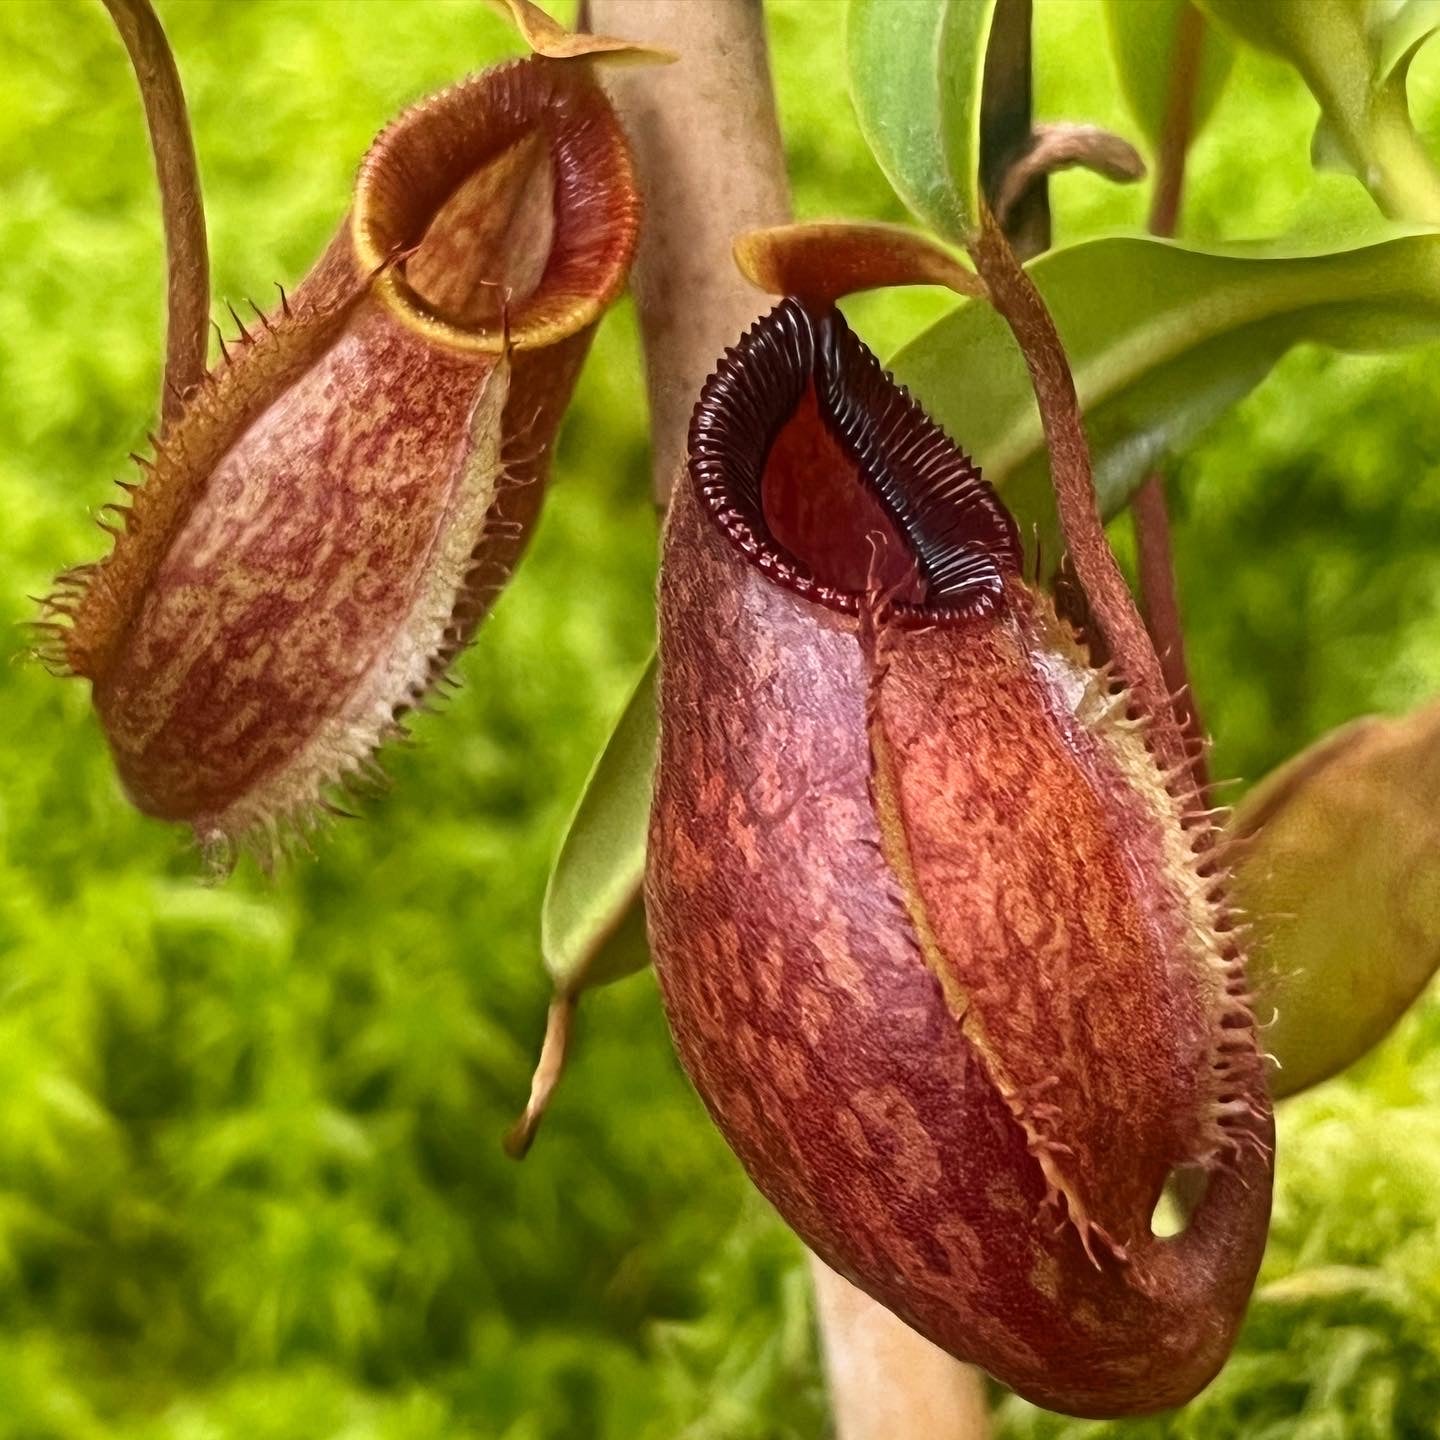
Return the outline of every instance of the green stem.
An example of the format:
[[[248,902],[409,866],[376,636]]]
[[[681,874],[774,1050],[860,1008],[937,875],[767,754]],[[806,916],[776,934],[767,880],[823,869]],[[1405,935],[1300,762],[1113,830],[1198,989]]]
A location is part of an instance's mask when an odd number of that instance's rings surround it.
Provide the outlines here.
[[[1370,112],[1370,125],[1364,130],[1341,135],[1360,175],[1381,210],[1392,219],[1440,226],[1440,176],[1413,128],[1402,86],[1387,85],[1376,97]]]
[[[1297,66],[1355,171],[1386,217],[1429,225],[1440,225],[1440,173],[1423,147],[1410,116],[1406,87],[1407,64],[1402,62],[1378,80],[1372,72],[1372,56],[1358,9],[1346,6],[1324,12],[1333,22],[1309,26],[1298,32],[1288,57]]]

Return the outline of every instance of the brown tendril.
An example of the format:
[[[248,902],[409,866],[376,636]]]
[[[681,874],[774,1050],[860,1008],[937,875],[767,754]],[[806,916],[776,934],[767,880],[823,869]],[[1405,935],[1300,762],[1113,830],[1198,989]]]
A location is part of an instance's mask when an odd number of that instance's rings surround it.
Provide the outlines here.
[[[1171,772],[1189,761],[1155,649],[1105,535],[1095,495],[1089,450],[1069,362],[1046,304],[1015,255],[988,205],[981,205],[980,228],[968,243],[971,255],[990,292],[993,304],[1012,331],[1030,372],[1045,435],[1058,511],[1074,568],[1118,670],[1130,688],[1139,711],[1149,717],[1151,746],[1162,769]]]
[[[182,85],[172,51],[149,0],[103,0],[129,54],[144,106],[160,192],[167,253],[167,334],[165,376],[162,391],[162,416],[168,424],[177,416],[187,395],[205,375],[209,327],[209,277],[205,219],[196,158]]]

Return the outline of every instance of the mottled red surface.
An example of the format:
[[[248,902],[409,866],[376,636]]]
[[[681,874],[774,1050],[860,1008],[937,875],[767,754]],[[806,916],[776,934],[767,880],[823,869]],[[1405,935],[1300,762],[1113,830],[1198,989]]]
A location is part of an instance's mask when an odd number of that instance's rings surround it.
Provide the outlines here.
[[[557,429],[599,315],[623,285],[638,226],[638,202],[625,141],[608,103],[584,68],[531,59],[479,75],[413,108],[383,132],[361,169],[355,209],[298,293],[237,343],[163,437],[112,554],[82,575],[83,593],[54,607],[74,622],[61,641],[69,668],[88,677],[126,788],[140,806],[221,843],[311,812],[329,783],[357,770],[468,638],[512,569],[532,526]]]
[[[1231,1347],[1263,1251],[1269,1212],[1271,1123],[1238,963],[1219,934],[1173,800],[1102,678],[1089,673],[1047,602],[1012,576],[995,615],[934,629],[894,629],[823,606],[775,583],[723,535],[682,481],[667,529],[661,587],[660,749],[646,894],[652,946],[678,1051],[710,1111],[758,1186],[820,1257],[940,1345],[1042,1404],[1081,1415],[1128,1415],[1183,1403],[1215,1374]],[[1150,1216],[1171,1165],[1192,1159],[1209,1170],[1208,1190],[1180,1237],[1154,1237]]]
[[[924,598],[917,563],[884,508],[857,482],[857,465],[841,448],[820,419],[813,382],[806,389],[793,418],[781,428],[770,448],[761,489],[764,520],[774,540],[813,572],[827,574],[839,588],[861,591],[870,580],[899,599],[914,602]],[[810,483],[792,483],[797,475]]]

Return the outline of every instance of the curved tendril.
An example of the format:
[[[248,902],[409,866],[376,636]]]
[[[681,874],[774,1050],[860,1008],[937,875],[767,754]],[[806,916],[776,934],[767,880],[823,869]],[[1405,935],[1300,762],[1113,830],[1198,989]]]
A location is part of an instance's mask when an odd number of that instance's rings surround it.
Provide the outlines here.
[[[1067,357],[1044,300],[1020,264],[989,207],[982,206],[981,227],[968,246],[980,277],[988,284],[993,303],[1013,333],[1030,371],[1049,450],[1057,505],[1074,567],[1109,648],[1141,711],[1148,716],[1155,754],[1167,772],[1188,765],[1189,757],[1155,649],[1108,543],[1098,509],[1087,441]]]
[[[183,90],[170,45],[149,0],[103,0],[128,51],[143,101],[160,190],[167,255],[167,339],[162,414],[167,423],[175,418],[187,394],[205,375],[209,324],[209,275],[205,219],[195,152]]]

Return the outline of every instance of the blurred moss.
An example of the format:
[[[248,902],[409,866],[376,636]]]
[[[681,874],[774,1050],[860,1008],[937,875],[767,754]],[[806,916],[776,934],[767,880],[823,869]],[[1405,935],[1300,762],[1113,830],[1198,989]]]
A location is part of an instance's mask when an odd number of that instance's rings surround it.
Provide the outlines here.
[[[588,762],[650,641],[655,536],[633,318],[624,306],[604,327],[563,437],[557,481],[530,557],[462,668],[465,689],[386,762],[395,784],[274,882],[243,869],[223,890],[202,888],[185,838],[137,816],[121,798],[82,689],[20,664],[0,666],[0,1440],[491,1440],[798,1440],[827,1430],[799,1248],[744,1181],[677,1070],[648,977],[596,994],[583,1015],[574,1069],[531,1159],[513,1166],[498,1139],[520,1101],[546,1001],[535,923],[547,860]],[[1347,361],[1299,352],[1177,467],[1180,573],[1201,699],[1217,733],[1220,772],[1253,777],[1331,725],[1370,708],[1404,709],[1440,687],[1438,355]],[[29,593],[102,546],[89,520],[150,423],[160,361],[161,237],[138,100],[99,5],[16,0],[0,7],[7,85],[0,97],[0,646],[18,658]],[[1440,1007],[1415,1014],[1358,1075],[1292,1106],[1284,1117],[1275,1232],[1262,1291],[1235,1362],[1182,1417],[1089,1433],[1209,1437],[1430,1435],[1440,1406]],[[344,208],[350,172],[373,132],[403,103],[514,48],[503,24],[480,3],[162,2],[194,108],[219,297],[267,299],[302,273]],[[1202,239],[1317,231],[1351,221],[1367,202],[1353,181],[1313,178],[1305,157],[1314,105],[1280,66],[1247,56],[1196,152],[1188,224]],[[860,140],[844,96],[837,6],[824,0],[772,3],[774,60],[799,213],[902,217]],[[1070,0],[1041,9],[1041,110],[1128,128],[1104,64],[1098,5]],[[1054,185],[1060,238],[1138,220],[1145,195],[1072,174]],[[858,323],[886,351],[944,303],[922,294],[857,300]],[[1081,1433],[1011,1404],[1007,1434]]]

